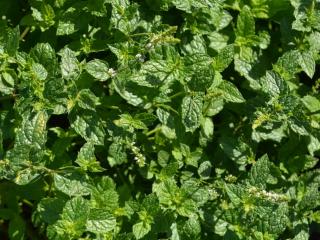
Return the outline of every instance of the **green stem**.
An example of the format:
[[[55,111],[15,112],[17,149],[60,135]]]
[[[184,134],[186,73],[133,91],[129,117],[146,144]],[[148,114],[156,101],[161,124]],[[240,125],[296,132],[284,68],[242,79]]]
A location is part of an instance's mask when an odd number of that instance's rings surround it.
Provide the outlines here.
[[[117,106],[104,106],[109,109],[119,110],[119,107]]]
[[[27,199],[23,199],[22,202],[31,207],[33,207],[33,203],[32,203],[28,200]]]
[[[171,111],[177,114],[178,115],[179,115],[178,111],[177,111],[171,107],[167,105],[159,103],[153,105],[156,107],[163,107],[163,108]]]
[[[181,92],[183,91],[179,92],[169,97],[171,99],[172,99],[185,94],[185,92]]]
[[[21,42],[30,30],[30,27],[26,27],[20,36],[20,37]]]
[[[128,35],[131,37],[142,36],[149,36],[152,34],[150,33],[137,33],[135,34]]]
[[[146,137],[147,136],[153,135],[152,134],[157,132],[161,130],[161,127],[156,127],[158,128],[154,128],[154,129],[149,131],[149,132],[146,133]]]

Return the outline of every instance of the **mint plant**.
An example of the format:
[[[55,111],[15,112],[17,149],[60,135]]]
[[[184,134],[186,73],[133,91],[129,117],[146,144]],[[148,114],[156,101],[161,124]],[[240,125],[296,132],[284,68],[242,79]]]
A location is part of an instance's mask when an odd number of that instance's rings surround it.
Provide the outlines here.
[[[17,1],[2,0],[0,4],[0,126],[0,238],[17,240],[32,239],[66,240],[81,239],[114,239],[118,240],[141,239],[196,240],[209,239],[256,240],[290,239],[298,240],[319,239],[320,230],[320,172],[319,168],[320,146],[320,2],[316,0],[123,0],[39,0]]]

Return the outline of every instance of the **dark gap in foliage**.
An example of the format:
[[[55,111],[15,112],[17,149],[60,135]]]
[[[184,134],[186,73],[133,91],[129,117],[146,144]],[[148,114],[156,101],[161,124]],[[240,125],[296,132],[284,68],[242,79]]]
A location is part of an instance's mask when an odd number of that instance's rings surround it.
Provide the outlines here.
[[[11,109],[12,109],[13,105],[14,105],[15,101],[13,97],[11,99],[11,96],[8,96],[10,98],[3,100],[0,100],[0,109],[2,110]],[[1,96],[0,96],[0,99],[3,97]],[[7,96],[4,96],[5,99]]]
[[[158,2],[153,0],[151,4],[154,8],[151,8],[146,1],[142,0],[136,0],[133,2],[137,2],[139,4],[139,8],[141,15],[140,15],[143,20],[149,21],[149,22],[153,20],[156,14],[158,14],[155,7],[157,3]]]
[[[305,72],[300,72],[297,76],[297,83],[298,85],[300,80],[300,83],[304,83],[299,85],[301,86],[297,89],[297,93],[302,97],[310,93],[311,91],[311,89],[316,80],[314,78],[312,79],[309,78]]]
[[[3,139],[3,143],[1,144],[3,144],[3,148],[4,150],[8,150],[12,148],[13,148],[14,144],[14,143],[13,139]]]
[[[279,143],[276,142],[271,140],[260,141],[257,147],[256,154],[256,159],[257,159],[261,157],[266,153],[271,161],[278,161],[277,157],[276,159]]]
[[[48,127],[59,127],[65,130],[69,128],[70,127],[70,123],[68,119],[67,114],[56,115],[54,114],[52,115],[51,115],[47,123]]]
[[[162,232],[157,234],[157,239],[166,238],[168,238],[169,237],[167,233],[166,232]]]
[[[319,240],[320,238],[320,233],[316,233],[312,232],[310,236],[310,240]],[[319,225],[318,227],[320,228]]]
[[[239,11],[229,8],[228,10],[228,14],[229,12],[230,14],[233,18],[236,23],[237,18],[239,14]]]
[[[255,20],[255,26],[256,32],[263,31],[268,31],[270,27],[271,22],[270,22],[268,18],[268,20],[264,19],[260,19],[258,18],[256,19]],[[276,31],[276,29],[272,29],[272,31]]]
[[[320,158],[318,157],[316,157],[318,160],[317,164],[314,166],[314,169],[320,169]],[[315,155],[320,156],[319,152],[316,152]]]
[[[257,93],[254,91],[248,86],[249,84],[248,80],[245,79],[245,77],[241,76],[238,72],[233,69],[235,69],[234,62],[232,62],[221,74],[224,80],[230,81],[231,82],[236,85],[239,90],[242,94],[246,100],[247,100],[253,97],[257,96]],[[241,88],[241,92],[240,90]]]
[[[117,57],[110,51],[101,51],[97,52],[91,53],[86,57],[86,61],[89,62],[91,60],[98,59],[114,63],[116,63],[117,59]]]
[[[67,35],[63,35],[61,36],[57,36],[57,42],[56,40],[57,44],[56,43],[55,47],[58,51],[63,48],[72,41],[72,37]]]
[[[30,206],[24,203],[23,203],[21,207],[22,209],[21,217],[25,220],[26,228],[27,229],[26,231],[27,239],[33,240],[34,239],[47,239],[47,238],[41,235],[39,229],[35,227],[34,226],[32,222],[32,214],[34,209]]]
[[[86,142],[82,137],[77,137],[73,139],[73,143],[71,147],[69,148],[67,152],[68,152],[68,153],[71,157],[71,159],[76,159],[77,157],[77,155],[81,148]]]
[[[304,72],[303,71],[298,74],[298,77],[301,83],[303,83],[304,86],[307,86],[311,88],[320,77],[320,68],[318,64],[315,69],[315,73],[312,79],[310,79],[310,77]]]
[[[185,13],[182,11],[174,7],[173,7],[168,10],[169,11],[163,12],[163,23],[168,24],[172,26],[180,26],[184,23],[184,19],[183,17]]]
[[[31,35],[30,32],[27,33],[24,38],[23,41],[20,41],[19,48],[21,50],[27,52],[29,52],[35,45],[34,43],[39,41],[39,38],[41,34],[41,31],[38,29],[37,29],[33,31]],[[23,31],[23,29],[20,29],[20,31]]]
[[[316,79],[314,78],[310,79],[310,78],[305,72],[301,71],[298,75],[298,80],[299,78],[300,82],[304,84],[304,86],[312,87]]]
[[[110,147],[107,145],[103,145],[105,146],[95,146],[95,156],[98,162],[99,160],[101,167],[102,167],[109,170],[109,165],[107,159],[108,155],[108,151],[106,150]],[[103,172],[102,174],[104,174]]]
[[[224,79],[230,81],[230,80],[235,84],[239,84],[240,79],[242,81],[243,81],[246,79],[238,73],[234,68],[234,61],[232,61],[232,62],[221,74],[223,78]]]
[[[320,224],[318,223],[312,222],[310,226],[310,240],[319,240],[320,238]],[[317,209],[313,210],[316,211],[316,210]]]
[[[7,1],[0,1],[0,16],[6,16],[6,21],[13,27],[14,27],[20,23],[22,17],[20,16],[24,16],[29,9],[30,7],[27,0],[10,0],[9,2]]]
[[[9,240],[8,232],[10,231],[8,231],[9,227],[9,220],[4,220],[6,221],[2,221],[0,225],[0,239],[3,240]]]

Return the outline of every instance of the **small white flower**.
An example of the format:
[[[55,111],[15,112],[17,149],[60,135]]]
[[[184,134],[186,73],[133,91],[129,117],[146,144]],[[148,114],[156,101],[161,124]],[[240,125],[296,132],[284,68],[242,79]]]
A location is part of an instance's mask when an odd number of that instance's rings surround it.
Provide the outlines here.
[[[153,46],[153,44],[149,42],[150,43],[146,44],[145,48],[146,46],[146,49],[150,50]]]
[[[135,54],[137,55],[135,56],[138,61],[140,62],[144,62],[145,60],[145,58],[142,54],[138,53],[139,54]]]
[[[2,20],[6,20],[6,16],[4,15],[2,15]]]
[[[113,68],[109,68],[108,70],[108,74],[112,77],[116,76],[116,72]]]

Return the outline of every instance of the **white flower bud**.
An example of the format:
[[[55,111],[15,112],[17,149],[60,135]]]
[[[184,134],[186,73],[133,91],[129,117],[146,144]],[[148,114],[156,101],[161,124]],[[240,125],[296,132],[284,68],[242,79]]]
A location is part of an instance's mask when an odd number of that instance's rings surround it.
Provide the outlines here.
[[[113,68],[109,68],[108,70],[108,74],[112,77],[115,77],[116,76],[116,72]]]
[[[136,58],[139,62],[144,62],[145,61],[145,57],[141,54],[139,53],[135,56]]]
[[[147,43],[149,44],[146,44],[145,48],[146,46],[146,49],[150,50],[153,46],[153,44],[151,43]]]

